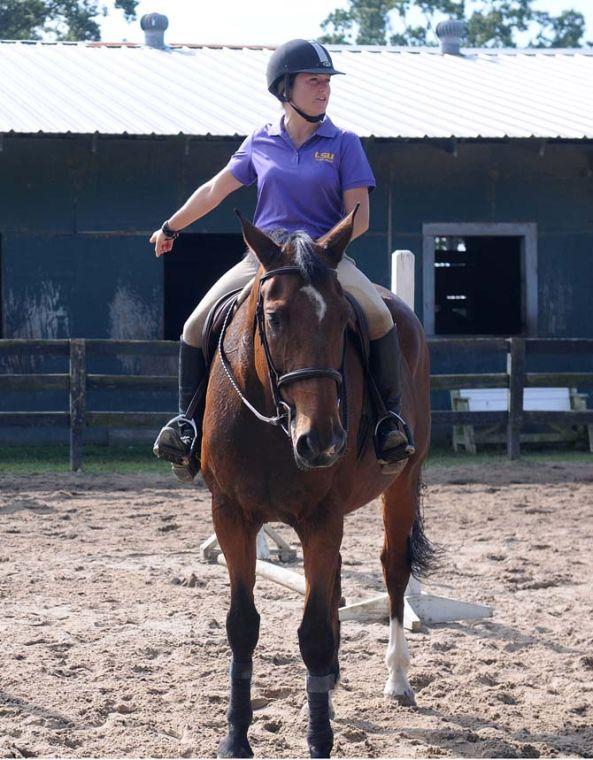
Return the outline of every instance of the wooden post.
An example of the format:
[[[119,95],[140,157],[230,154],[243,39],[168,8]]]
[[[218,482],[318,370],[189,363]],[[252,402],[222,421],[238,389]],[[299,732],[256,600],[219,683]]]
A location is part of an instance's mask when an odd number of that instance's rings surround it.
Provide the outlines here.
[[[70,470],[75,471],[80,469],[82,465],[83,441],[83,434],[85,418],[86,396],[86,376],[85,343],[84,339],[71,339],[70,344]]]
[[[391,288],[392,292],[399,296],[414,311],[415,269],[415,258],[413,252],[406,250],[396,250],[392,255]]]
[[[520,438],[523,416],[523,401],[525,378],[525,341],[521,338],[509,338],[510,350],[507,356],[507,371],[509,375],[509,403],[507,433],[507,452],[509,459],[514,460],[520,458]]]

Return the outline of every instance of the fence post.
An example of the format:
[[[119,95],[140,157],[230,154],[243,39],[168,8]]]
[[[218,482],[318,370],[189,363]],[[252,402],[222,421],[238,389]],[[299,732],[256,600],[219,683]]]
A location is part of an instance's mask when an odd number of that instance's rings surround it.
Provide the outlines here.
[[[525,371],[525,342],[523,338],[509,338],[510,349],[507,355],[507,372],[509,376],[509,403],[507,433],[507,453],[509,459],[514,460],[520,458],[520,436],[523,418],[524,379]]]
[[[398,296],[414,311],[415,260],[414,254],[408,250],[397,250],[392,253],[391,270],[391,290]]]
[[[75,472],[82,467],[83,442],[83,434],[85,417],[86,397],[86,376],[85,343],[84,339],[71,339],[70,344],[70,469]]]

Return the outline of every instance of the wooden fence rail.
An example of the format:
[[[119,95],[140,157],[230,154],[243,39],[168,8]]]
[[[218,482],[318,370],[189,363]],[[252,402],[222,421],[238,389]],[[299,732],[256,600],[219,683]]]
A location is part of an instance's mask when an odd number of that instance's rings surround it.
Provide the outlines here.
[[[160,357],[164,359],[177,356],[178,344],[173,341],[121,341],[72,339],[68,340],[0,340],[0,359],[9,357],[27,360],[45,357],[69,359],[69,371],[65,373],[0,373],[0,393],[8,391],[63,391],[69,393],[69,411],[0,411],[0,426],[19,426],[68,427],[70,431],[70,466],[73,471],[82,465],[84,429],[96,427],[137,428],[152,428],[156,431],[174,412],[89,411],[86,397],[87,391],[101,389],[147,391],[175,390],[178,379],[173,375],[92,374],[88,372],[89,360],[104,357]],[[509,388],[509,411],[482,412],[437,410],[431,412],[432,424],[461,425],[506,424],[508,456],[512,459],[520,457],[520,434],[525,423],[580,425],[593,424],[593,410],[547,412],[523,411],[523,392],[525,387],[570,386],[593,387],[593,372],[545,372],[529,373],[525,372],[526,358],[538,354],[593,355],[593,339],[453,338],[436,338],[428,342],[432,350],[446,350],[449,355],[466,356],[481,352],[506,353],[507,363],[506,372],[473,374],[443,374],[431,376],[431,390],[457,390],[471,388]]]

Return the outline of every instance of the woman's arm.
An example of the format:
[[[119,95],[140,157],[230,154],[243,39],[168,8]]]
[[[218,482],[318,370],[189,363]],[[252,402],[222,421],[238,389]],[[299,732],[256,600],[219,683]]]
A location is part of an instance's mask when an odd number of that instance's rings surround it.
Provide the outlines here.
[[[197,189],[188,199],[181,208],[176,211],[167,221],[171,230],[179,230],[183,229],[204,216],[219,205],[230,193],[241,187],[242,183],[235,178],[229,169],[225,168],[220,172]],[[157,257],[171,250],[175,239],[167,238],[161,230],[156,230],[150,238],[150,242],[155,244],[155,253]]]
[[[369,196],[369,192],[367,187],[347,189],[343,193],[343,201],[346,214],[350,213],[357,203],[361,204],[355,217],[353,233],[351,239],[351,241],[363,234],[369,227],[369,217],[370,213]]]

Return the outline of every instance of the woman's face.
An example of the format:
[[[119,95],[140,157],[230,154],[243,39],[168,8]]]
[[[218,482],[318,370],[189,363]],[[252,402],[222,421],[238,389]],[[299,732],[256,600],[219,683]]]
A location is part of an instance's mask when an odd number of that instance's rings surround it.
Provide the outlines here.
[[[330,75],[307,73],[306,72],[297,74],[292,88],[291,99],[295,105],[306,113],[313,116],[317,115],[326,111],[330,95]]]

